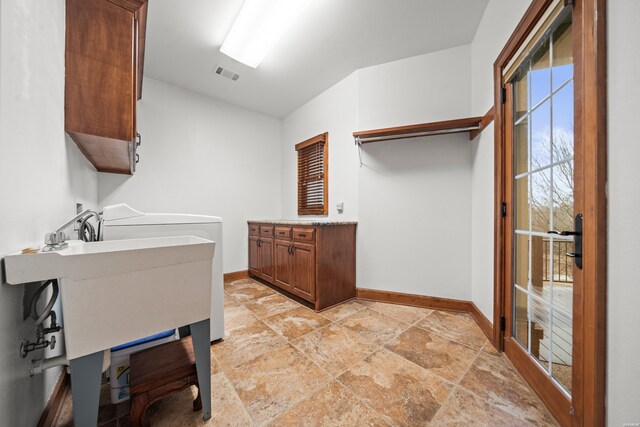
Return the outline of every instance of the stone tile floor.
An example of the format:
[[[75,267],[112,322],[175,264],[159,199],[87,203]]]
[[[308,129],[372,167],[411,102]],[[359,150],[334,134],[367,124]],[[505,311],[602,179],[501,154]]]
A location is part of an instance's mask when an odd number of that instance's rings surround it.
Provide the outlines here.
[[[556,426],[556,422],[539,399],[505,357],[494,350],[472,318],[466,314],[357,300],[317,313],[251,279],[243,279],[225,285],[225,318],[227,337],[211,347],[213,417],[207,422],[202,421],[201,414],[190,411],[196,388],[187,389],[153,405],[148,414],[152,426],[246,426],[261,425],[284,426],[365,426],[459,425],[488,426]],[[102,392],[99,420],[101,426],[129,426],[128,402],[111,406],[105,384]],[[65,403],[58,426],[72,426],[72,404],[70,396]]]

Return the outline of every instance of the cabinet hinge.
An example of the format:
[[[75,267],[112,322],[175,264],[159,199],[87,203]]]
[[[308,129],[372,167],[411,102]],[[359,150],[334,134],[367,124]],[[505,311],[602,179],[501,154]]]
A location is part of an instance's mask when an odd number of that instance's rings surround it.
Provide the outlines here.
[[[506,88],[503,87],[501,90],[501,102],[503,105],[506,101]]]
[[[507,206],[505,202],[503,202],[501,206],[501,213],[502,217],[506,217],[507,215]]]
[[[501,332],[505,332],[506,330],[506,320],[505,316],[501,316],[500,319],[500,330]]]

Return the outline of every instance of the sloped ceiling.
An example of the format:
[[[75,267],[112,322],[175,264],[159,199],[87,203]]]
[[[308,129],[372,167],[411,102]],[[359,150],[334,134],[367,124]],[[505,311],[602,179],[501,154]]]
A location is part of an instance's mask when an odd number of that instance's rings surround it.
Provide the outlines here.
[[[149,4],[145,66],[145,74],[149,77],[265,114],[280,118],[285,116],[357,69],[470,43],[489,0],[314,0],[257,69],[250,68],[220,53],[219,49],[242,4],[243,0],[151,0]],[[241,76],[236,83],[212,73],[217,64],[236,72]]]

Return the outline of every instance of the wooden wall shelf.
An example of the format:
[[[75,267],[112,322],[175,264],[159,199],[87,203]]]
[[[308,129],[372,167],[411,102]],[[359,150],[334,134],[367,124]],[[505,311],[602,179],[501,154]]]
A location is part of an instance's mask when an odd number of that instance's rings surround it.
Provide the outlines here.
[[[356,141],[363,144],[382,141],[410,138],[437,135],[459,133],[475,131],[480,128],[483,117],[465,118],[412,125],[354,132],[353,136]]]
[[[494,119],[494,107],[491,107],[482,119],[480,123],[479,129],[470,131],[470,140],[474,140]]]

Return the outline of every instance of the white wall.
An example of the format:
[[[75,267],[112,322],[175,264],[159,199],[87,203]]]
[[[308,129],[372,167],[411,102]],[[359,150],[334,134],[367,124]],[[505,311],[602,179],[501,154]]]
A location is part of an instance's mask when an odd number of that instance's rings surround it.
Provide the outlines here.
[[[297,156],[294,146],[298,143],[314,136],[325,132],[329,133],[328,155],[329,161],[329,219],[342,220],[358,220],[358,183],[357,179],[358,153],[353,141],[352,132],[357,128],[358,100],[358,72],[355,72],[289,115],[283,121],[282,138],[282,213],[284,218],[297,218]],[[335,208],[338,202],[344,202],[344,212],[340,215]]]
[[[84,203],[87,208],[95,208],[97,201],[97,174],[81,154],[73,142],[64,137],[64,47],[65,29],[64,0],[2,0],[0,9],[0,257],[25,247],[42,244],[45,233],[54,230],[75,214],[75,202]],[[42,357],[42,352],[31,353],[26,361],[19,358],[20,341],[24,338],[35,339],[35,330],[31,320],[23,321],[23,301],[24,285],[7,285],[0,279],[0,406],[0,426],[34,426],[38,420],[60,372],[54,368],[43,375],[28,377],[29,359]],[[57,354],[62,346],[58,346],[51,355]]]
[[[295,143],[329,130],[329,219],[358,219],[358,286],[435,296],[469,299],[470,249],[470,147],[468,139],[463,136],[447,136],[372,144],[362,149],[364,165],[360,167],[357,147],[353,143],[352,132],[356,130],[463,117],[469,114],[470,70],[469,48],[465,46],[363,69],[357,71],[285,118],[283,124],[282,165],[282,211],[285,218],[296,218],[296,164]],[[336,212],[335,204],[340,201],[345,202],[345,212],[341,216]],[[446,242],[435,246],[424,242]],[[450,201],[450,193],[459,196]],[[452,251],[457,255],[441,256]],[[412,192],[419,197],[407,197]]]
[[[358,283],[358,287],[466,300],[470,298],[470,193],[471,149],[467,134],[461,134],[374,143],[362,147],[363,167],[359,168]],[[468,45],[359,70],[358,130],[370,129],[467,117],[469,113],[470,58]]]
[[[640,40],[640,3],[636,0],[614,0],[607,2],[608,56],[608,246],[607,331],[607,409],[609,426],[620,426],[624,423],[640,423],[640,360],[640,338],[638,330],[640,323],[640,270],[638,261],[640,257],[640,226],[638,220],[640,209],[640,172],[639,165],[640,147],[637,143],[637,121],[639,114],[640,86],[637,79],[640,74],[640,57],[629,41]]]
[[[125,202],[142,212],[161,212],[188,213],[221,216],[224,222],[224,272],[245,270],[247,265],[247,219],[275,218],[280,216],[280,156],[281,122],[276,119],[181,89],[146,77],[143,84],[143,98],[138,104],[138,128],[144,140],[139,150],[141,161],[133,177],[100,173],[98,179],[99,206]]]
[[[472,151],[471,202],[472,206],[471,263],[471,299],[489,320],[493,323],[493,290],[494,186],[494,129],[492,123],[472,142]],[[493,64],[495,60],[531,2],[530,0],[491,0],[487,6],[471,45],[471,116],[483,116],[493,104]]]

